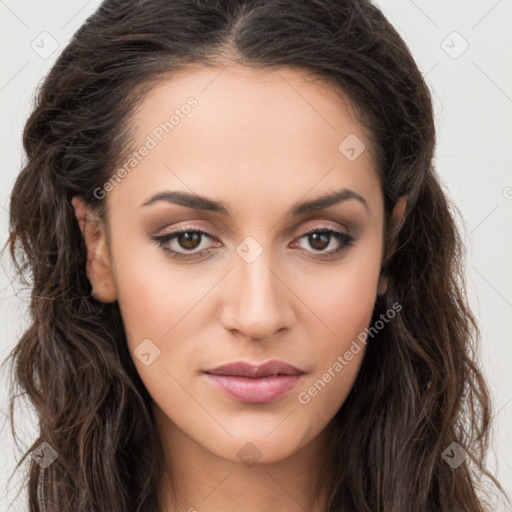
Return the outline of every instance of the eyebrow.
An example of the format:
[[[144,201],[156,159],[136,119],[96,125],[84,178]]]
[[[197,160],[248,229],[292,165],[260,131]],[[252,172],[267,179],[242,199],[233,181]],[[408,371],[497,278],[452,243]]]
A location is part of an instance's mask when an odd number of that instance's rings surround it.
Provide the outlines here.
[[[141,206],[148,206],[160,201],[164,201],[170,203],[179,205],[197,210],[209,211],[226,215],[230,215],[229,209],[221,202],[210,199],[203,196],[193,194],[181,191],[163,191],[152,196],[141,204]],[[344,189],[326,194],[312,200],[295,204],[290,213],[293,217],[304,213],[319,210],[341,203],[351,200],[356,200],[362,204],[368,212],[369,209],[367,201],[359,194],[352,190],[344,188]]]

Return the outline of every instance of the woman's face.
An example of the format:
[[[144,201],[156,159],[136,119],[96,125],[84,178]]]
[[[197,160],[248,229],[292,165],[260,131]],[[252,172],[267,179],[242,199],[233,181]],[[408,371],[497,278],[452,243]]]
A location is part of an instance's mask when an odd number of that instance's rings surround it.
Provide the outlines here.
[[[133,159],[106,186],[110,217],[108,247],[112,284],[123,318],[130,352],[141,378],[154,401],[159,428],[172,439],[187,439],[210,453],[228,460],[269,462],[283,459],[309,444],[325,429],[348,395],[362,362],[365,347],[357,338],[369,325],[379,287],[379,275],[383,253],[383,196],[366,135],[345,104],[327,85],[306,81],[301,71],[286,69],[258,71],[232,64],[224,69],[195,68],[160,84],[150,92],[132,119],[134,132]],[[337,200],[315,203],[336,193]]]

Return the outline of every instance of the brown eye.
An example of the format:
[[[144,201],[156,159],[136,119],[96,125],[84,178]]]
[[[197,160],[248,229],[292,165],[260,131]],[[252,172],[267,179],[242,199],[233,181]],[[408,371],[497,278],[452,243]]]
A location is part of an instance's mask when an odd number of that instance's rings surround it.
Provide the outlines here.
[[[205,231],[194,229],[183,229],[161,235],[152,236],[152,239],[167,253],[172,257],[177,259],[194,258],[201,257],[203,253],[209,251],[208,247],[197,250],[205,239],[213,240],[215,238]]]
[[[306,239],[309,247],[304,249],[309,252],[317,253],[319,257],[333,257],[350,247],[355,242],[354,238],[346,233],[332,229],[324,228],[318,228],[302,235],[298,240]],[[331,245],[332,249],[328,249]]]
[[[331,237],[332,236],[321,232],[316,232],[308,235],[308,241],[311,247],[317,250],[321,251],[328,247]]]
[[[194,250],[199,246],[203,236],[201,233],[193,231],[187,231],[177,236],[176,239],[180,247],[186,250]]]

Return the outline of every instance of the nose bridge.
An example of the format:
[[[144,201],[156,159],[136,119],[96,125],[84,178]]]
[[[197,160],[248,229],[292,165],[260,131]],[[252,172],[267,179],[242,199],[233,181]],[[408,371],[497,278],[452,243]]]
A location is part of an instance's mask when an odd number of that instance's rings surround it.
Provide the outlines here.
[[[238,330],[251,339],[260,339],[270,336],[275,332],[289,325],[291,320],[291,305],[287,297],[286,288],[275,268],[275,264],[270,249],[266,249],[254,239],[248,237],[237,247],[234,259],[234,267],[230,277],[230,282],[224,318],[226,328]]]

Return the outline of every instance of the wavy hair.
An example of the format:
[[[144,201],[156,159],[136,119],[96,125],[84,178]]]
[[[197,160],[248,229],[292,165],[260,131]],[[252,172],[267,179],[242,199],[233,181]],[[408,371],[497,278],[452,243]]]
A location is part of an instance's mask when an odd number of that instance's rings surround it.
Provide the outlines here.
[[[9,248],[23,282],[31,287],[30,324],[10,355],[12,380],[32,404],[38,417],[39,435],[17,466],[44,441],[57,451],[58,457],[46,470],[29,458],[28,495],[30,512],[154,512],[159,509],[157,487],[162,469],[162,450],[150,408],[151,400],[129,355],[118,303],[104,304],[94,300],[86,273],[86,251],[70,199],[78,195],[106,221],[106,199],[93,193],[109,179],[130,148],[131,119],[144,95],[159,81],[195,65],[220,67],[232,61],[256,68],[290,67],[305,71],[348,97],[360,120],[370,131],[385,200],[386,245],[397,249],[382,267],[389,279],[388,293],[377,298],[373,321],[398,302],[404,310],[370,341],[353,389],[333,420],[335,428],[331,449],[336,464],[329,475],[327,512],[355,511],[362,512],[483,512],[488,506],[478,485],[482,476],[504,491],[484,466],[489,439],[491,411],[488,390],[475,359],[480,330],[468,306],[464,283],[463,247],[450,204],[433,167],[435,132],[431,94],[406,44],[377,7],[367,0],[105,0],[74,35],[40,86],[33,111],[26,124],[23,138],[26,160],[11,194]],[[466,462],[453,469],[441,455],[455,441],[469,454]],[[398,230],[391,223],[391,211],[402,196],[408,197],[404,220]],[[11,429],[15,435],[13,415],[15,397],[11,397]]]

